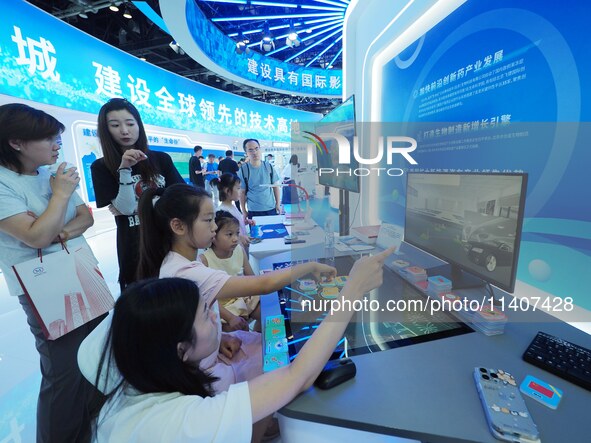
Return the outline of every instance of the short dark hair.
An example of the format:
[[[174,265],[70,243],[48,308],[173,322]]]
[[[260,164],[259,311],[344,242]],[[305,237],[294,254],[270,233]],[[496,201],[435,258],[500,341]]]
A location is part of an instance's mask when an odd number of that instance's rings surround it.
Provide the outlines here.
[[[273,154],[267,154],[266,157],[269,157],[274,158]]]
[[[229,156],[233,156],[233,151],[231,150],[226,150],[225,155],[229,157]]]
[[[235,217],[229,212],[224,210],[218,210],[215,215],[215,222],[217,226],[216,234],[228,224],[234,224],[238,227],[240,227],[239,220]]]
[[[194,153],[198,153],[196,152],[201,151],[203,150],[202,146],[197,145],[195,146],[194,147]]]
[[[215,154],[211,153],[206,157],[211,158],[215,158]]]
[[[205,159],[206,158],[202,155],[201,155],[198,157],[201,161],[201,159]]]
[[[260,148],[260,142],[256,139],[252,138],[248,138],[243,141],[243,149],[246,153],[246,144],[252,141],[256,142],[259,146]]]
[[[40,110],[36,109],[24,104],[15,103],[0,105],[0,164],[14,170],[21,175],[24,172],[19,153],[8,143],[12,140],[30,141],[37,140],[41,140],[61,134],[65,129],[64,125],[52,116]]]

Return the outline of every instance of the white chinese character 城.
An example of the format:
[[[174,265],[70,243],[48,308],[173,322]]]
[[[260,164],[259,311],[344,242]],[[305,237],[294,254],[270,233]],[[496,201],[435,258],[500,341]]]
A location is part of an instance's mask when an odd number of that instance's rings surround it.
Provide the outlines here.
[[[28,70],[31,75],[38,71],[44,79],[50,79],[56,81],[60,81],[60,74],[55,70],[57,61],[56,57],[49,54],[56,54],[55,49],[52,43],[41,36],[38,42],[28,37],[24,41],[20,28],[13,25],[14,33],[11,40],[17,44],[19,55],[15,62],[19,65],[28,65]],[[25,53],[28,48],[28,57]]]

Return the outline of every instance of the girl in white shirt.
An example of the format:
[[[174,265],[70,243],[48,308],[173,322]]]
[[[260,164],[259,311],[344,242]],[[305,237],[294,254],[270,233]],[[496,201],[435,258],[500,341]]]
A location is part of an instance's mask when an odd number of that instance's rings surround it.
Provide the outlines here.
[[[194,283],[180,278],[141,281],[128,287],[117,301],[107,341],[102,352],[97,381],[115,364],[122,377],[121,382],[108,394],[107,401],[100,411],[94,431],[94,441],[99,442],[150,442],[173,441],[200,442],[251,442],[250,425],[273,413],[293,399],[296,395],[310,387],[328,359],[344,332],[353,312],[331,312],[329,321],[323,321],[291,364],[248,381],[232,385],[228,391],[214,396],[212,387],[213,377],[199,368],[201,361],[215,351],[218,333],[217,316],[212,308],[211,300],[204,296]],[[341,293],[341,297],[352,302],[382,283],[382,263],[394,249],[390,249],[378,255],[359,259],[351,269],[347,283]]]
[[[240,243],[246,250],[248,253],[248,247],[250,243],[249,236],[245,225],[253,225],[256,223],[251,219],[246,218],[238,209],[234,203],[240,199],[241,187],[241,180],[235,174],[226,173],[219,177],[219,179],[213,179],[212,182],[217,186],[219,193],[220,203],[217,209],[226,211],[233,215],[239,222],[240,226]]]

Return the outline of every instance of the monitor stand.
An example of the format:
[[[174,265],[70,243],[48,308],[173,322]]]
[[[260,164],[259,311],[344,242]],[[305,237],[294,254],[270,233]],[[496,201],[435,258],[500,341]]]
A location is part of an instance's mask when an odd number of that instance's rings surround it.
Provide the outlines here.
[[[449,277],[452,282],[452,289],[459,290],[459,289],[480,288],[486,285],[485,281],[464,270],[459,266],[450,264],[451,272]]]

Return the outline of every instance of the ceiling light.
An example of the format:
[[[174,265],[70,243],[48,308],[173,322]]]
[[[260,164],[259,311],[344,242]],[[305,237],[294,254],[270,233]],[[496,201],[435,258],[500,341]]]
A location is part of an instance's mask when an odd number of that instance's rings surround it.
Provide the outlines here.
[[[245,42],[244,41],[240,41],[236,43],[236,45],[235,52],[240,55],[241,54],[246,53],[244,54],[248,54],[252,51],[249,50],[251,49],[247,47]]]
[[[288,47],[297,47],[300,45],[301,41],[299,37],[297,32],[296,32],[293,20],[290,21],[290,22],[288,34],[285,43]]]
[[[179,55],[185,55],[185,52],[174,40],[169,43],[169,47],[176,53]]]
[[[268,23],[265,23],[263,30],[263,37],[261,41],[260,42],[260,48],[262,52],[269,52],[275,49],[275,46],[272,35],[271,35]]]
[[[114,12],[118,12],[119,10],[118,6],[114,3],[111,3],[109,7],[110,10]]]
[[[241,41],[245,44],[249,44],[250,42],[249,38],[244,36],[244,34],[240,33],[239,37]]]
[[[86,19],[88,19],[88,15],[84,12],[81,12],[77,15],[80,17]]]
[[[127,19],[131,19],[132,17],[132,15],[128,6],[125,6],[124,13],[123,12],[123,17]]]

